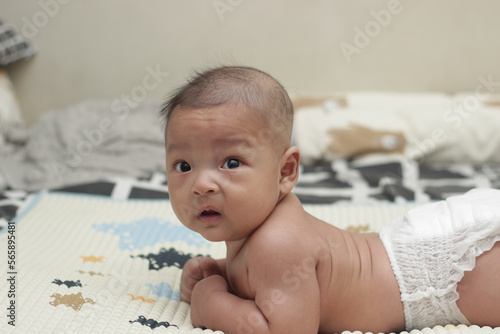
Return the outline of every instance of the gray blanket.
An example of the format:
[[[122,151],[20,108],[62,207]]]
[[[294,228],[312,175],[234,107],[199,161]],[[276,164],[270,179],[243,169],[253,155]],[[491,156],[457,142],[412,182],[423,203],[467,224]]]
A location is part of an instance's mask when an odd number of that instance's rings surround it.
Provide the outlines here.
[[[159,115],[159,102],[145,101],[132,106],[119,100],[109,101],[86,101],[61,110],[46,113],[29,131],[25,143],[5,153],[0,159],[0,171],[6,185],[12,188],[33,191],[98,180],[115,176],[148,177],[152,172],[165,170],[165,161],[163,123]]]

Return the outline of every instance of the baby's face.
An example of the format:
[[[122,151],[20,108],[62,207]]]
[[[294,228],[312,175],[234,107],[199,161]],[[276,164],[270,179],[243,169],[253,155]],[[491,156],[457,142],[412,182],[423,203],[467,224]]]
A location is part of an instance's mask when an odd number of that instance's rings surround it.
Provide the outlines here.
[[[273,210],[279,199],[280,156],[268,136],[269,133],[262,121],[244,107],[231,105],[223,105],[215,107],[198,109],[185,108],[174,110],[167,125],[166,138],[166,153],[167,177],[171,203],[176,215],[185,226],[199,233],[211,241],[231,241],[243,239],[259,227]]]

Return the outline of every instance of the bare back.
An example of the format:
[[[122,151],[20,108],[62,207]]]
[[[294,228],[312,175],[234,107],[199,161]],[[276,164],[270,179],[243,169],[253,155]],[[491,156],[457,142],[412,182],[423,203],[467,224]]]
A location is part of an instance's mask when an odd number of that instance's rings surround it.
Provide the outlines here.
[[[398,286],[385,250],[377,234],[363,234],[344,231],[320,220],[305,212],[296,196],[291,194],[284,199],[268,219],[250,238],[246,245],[234,256],[228,253],[227,271],[230,284],[239,296],[249,299],[258,299],[262,279],[277,282],[273,290],[286,291],[295,291],[314,283],[316,290],[303,297],[303,303],[311,303],[307,310],[314,309],[319,301],[318,314],[310,314],[306,316],[318,319],[318,333],[328,333],[358,330],[376,332],[400,331],[404,329],[404,315]],[[264,263],[269,260],[271,251],[294,254],[293,259],[284,270],[273,272],[274,265],[267,268],[265,276],[252,274],[261,271]],[[284,241],[271,250],[268,245],[275,234]],[[318,296],[317,300],[309,298],[313,294]],[[278,307],[292,307],[285,304]],[[269,278],[270,274],[279,277]]]
[[[328,243],[330,252],[329,257],[322,260],[326,265],[318,267],[318,279],[320,283],[322,300],[320,333],[331,333],[346,330],[352,331],[389,332],[401,331],[404,327],[404,314],[398,285],[383,245],[376,233],[355,233],[341,230],[318,220],[317,222],[320,234],[322,229]],[[311,216],[312,221],[317,219]]]

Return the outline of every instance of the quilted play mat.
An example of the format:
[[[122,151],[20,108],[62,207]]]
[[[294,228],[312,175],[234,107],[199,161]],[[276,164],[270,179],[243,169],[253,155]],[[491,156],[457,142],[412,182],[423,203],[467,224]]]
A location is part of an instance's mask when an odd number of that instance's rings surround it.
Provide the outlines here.
[[[189,305],[180,301],[179,283],[183,265],[191,256],[208,255],[216,258],[225,256],[225,245],[221,243],[210,243],[182,226],[175,216],[167,199],[117,199],[96,195],[73,194],[57,192],[41,192],[32,196],[0,233],[2,251],[2,271],[0,283],[2,314],[0,333],[212,333],[212,331],[193,328],[189,315]],[[342,228],[358,231],[375,231],[412,207],[416,203],[393,203],[347,204],[305,204],[307,211]],[[500,333],[500,329],[480,328],[476,326],[450,326],[424,329],[422,333]]]

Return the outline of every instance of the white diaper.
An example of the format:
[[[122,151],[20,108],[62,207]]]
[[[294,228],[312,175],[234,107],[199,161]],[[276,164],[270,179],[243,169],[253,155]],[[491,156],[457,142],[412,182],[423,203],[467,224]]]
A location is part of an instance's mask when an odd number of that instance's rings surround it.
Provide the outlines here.
[[[488,189],[476,189],[468,192],[464,195],[451,197],[445,201],[426,204],[411,210],[380,231],[380,236],[389,256],[400,289],[405,315],[405,326],[407,331],[440,325],[455,324],[471,325],[455,304],[458,299],[457,284],[462,278],[465,272],[474,269],[476,257],[491,249],[496,241],[500,240],[500,190]]]

